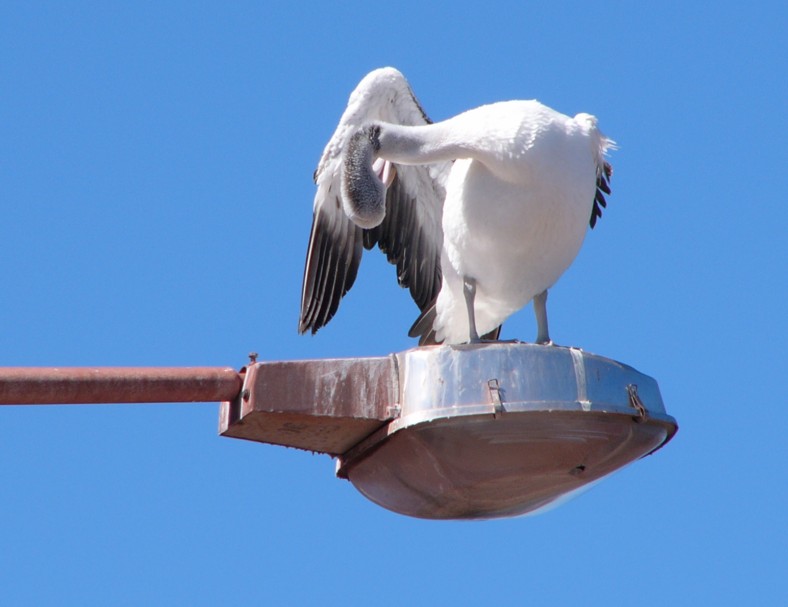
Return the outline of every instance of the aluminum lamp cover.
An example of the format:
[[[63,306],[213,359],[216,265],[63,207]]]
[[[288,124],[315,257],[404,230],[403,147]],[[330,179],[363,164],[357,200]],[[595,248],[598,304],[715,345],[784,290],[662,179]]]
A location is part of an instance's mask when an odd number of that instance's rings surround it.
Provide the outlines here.
[[[534,512],[559,503],[616,470],[660,448],[677,432],[677,423],[666,413],[656,381],[626,365],[572,348],[513,343],[492,343],[479,345],[417,348],[398,355],[400,416],[338,458],[337,474],[350,480],[361,493],[379,505],[402,514],[426,519],[479,519],[516,516]]]

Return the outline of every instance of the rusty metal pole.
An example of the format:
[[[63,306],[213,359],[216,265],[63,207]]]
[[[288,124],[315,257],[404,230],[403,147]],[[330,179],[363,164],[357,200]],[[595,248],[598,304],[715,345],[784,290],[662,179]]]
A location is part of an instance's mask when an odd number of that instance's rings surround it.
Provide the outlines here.
[[[212,402],[231,401],[239,395],[243,381],[242,376],[232,368],[210,367],[78,367],[24,368],[6,367],[0,369],[0,405],[65,404],[198,402]]]

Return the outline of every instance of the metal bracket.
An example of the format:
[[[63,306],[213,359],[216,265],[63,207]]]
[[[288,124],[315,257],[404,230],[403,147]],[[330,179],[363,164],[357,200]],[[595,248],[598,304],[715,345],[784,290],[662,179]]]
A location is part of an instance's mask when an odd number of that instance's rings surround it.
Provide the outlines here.
[[[636,422],[641,422],[647,419],[647,410],[639,396],[637,390],[637,384],[628,384],[626,388],[628,395],[630,405],[638,411],[638,416],[634,418]]]
[[[402,407],[398,404],[393,404],[395,405],[390,405],[386,407],[386,416],[391,419],[395,419],[399,417],[401,413]]]
[[[504,411],[501,395],[501,390],[498,379],[489,379],[487,384],[491,401],[494,407],[494,418],[497,419]]]

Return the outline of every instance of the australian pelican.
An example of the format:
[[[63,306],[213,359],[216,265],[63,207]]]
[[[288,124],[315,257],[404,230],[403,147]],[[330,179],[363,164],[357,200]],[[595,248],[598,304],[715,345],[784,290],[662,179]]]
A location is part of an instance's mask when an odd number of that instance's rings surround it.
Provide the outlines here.
[[[299,332],[316,332],[334,316],[341,299],[354,284],[363,250],[378,246],[396,266],[400,285],[408,288],[421,313],[409,332],[421,342],[455,344],[478,341],[480,335],[496,339],[502,322],[533,299],[537,322],[537,343],[550,343],[546,311],[547,292],[575,258],[584,239],[587,223],[593,228],[605,205],[612,170],[604,155],[614,144],[598,130],[596,117],[583,113],[570,118],[535,101],[506,101],[478,107],[436,124],[429,120],[402,74],[394,68],[381,68],[366,75],[353,92],[337,128],[324,151],[314,176],[317,188],[303,283]]]

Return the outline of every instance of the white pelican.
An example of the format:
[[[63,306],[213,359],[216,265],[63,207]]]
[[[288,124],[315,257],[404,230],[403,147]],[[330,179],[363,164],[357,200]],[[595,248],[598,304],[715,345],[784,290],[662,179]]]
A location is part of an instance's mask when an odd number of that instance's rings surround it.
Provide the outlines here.
[[[429,121],[402,74],[394,68],[381,68],[366,75],[353,92],[337,128],[324,151],[314,176],[317,188],[303,284],[299,332],[315,332],[333,317],[343,296],[354,284],[363,248],[371,249],[377,244],[396,267],[400,286],[407,287],[422,313],[408,333],[426,343],[456,344],[479,341],[479,335],[496,339],[502,322],[533,299],[537,323],[537,343],[550,343],[546,311],[547,292],[575,258],[584,239],[587,223],[593,228],[605,201],[612,169],[603,156],[614,144],[598,130],[596,117],[583,113],[570,118],[535,101],[510,101],[481,106],[434,125]]]

